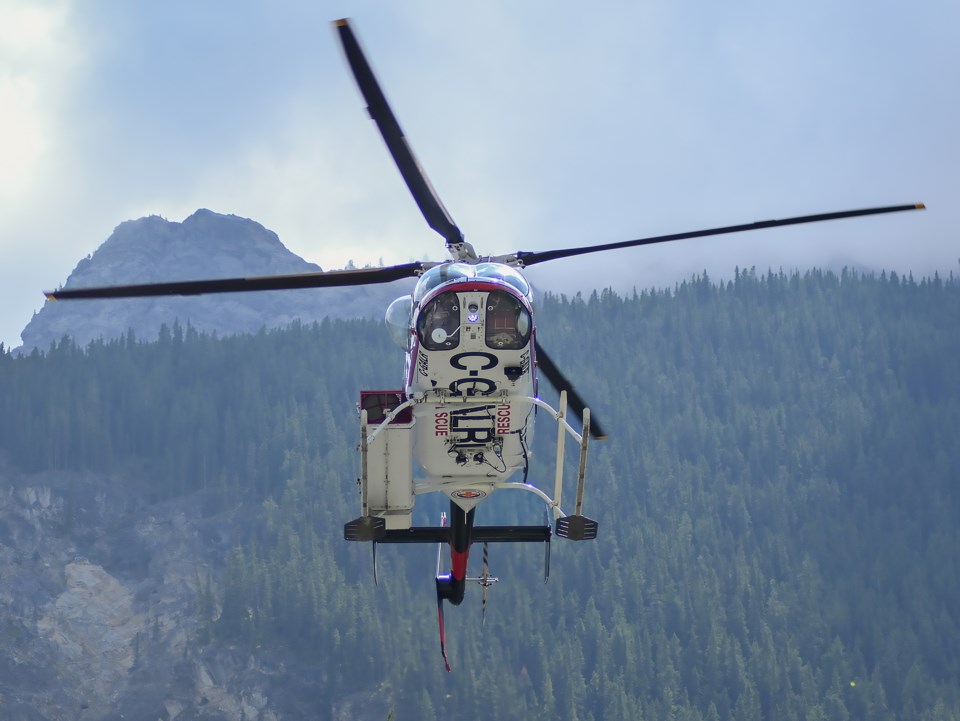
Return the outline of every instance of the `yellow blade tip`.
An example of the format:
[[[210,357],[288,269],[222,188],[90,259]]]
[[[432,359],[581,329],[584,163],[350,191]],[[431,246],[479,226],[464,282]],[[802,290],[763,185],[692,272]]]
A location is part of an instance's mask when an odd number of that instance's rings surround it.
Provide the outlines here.
[[[920,202],[921,203],[916,203],[915,208],[918,209],[925,209],[926,207],[924,203]]]
[[[333,20],[333,24],[337,27],[341,27],[349,25],[348,24],[348,19],[346,18],[341,18],[334,21]]]

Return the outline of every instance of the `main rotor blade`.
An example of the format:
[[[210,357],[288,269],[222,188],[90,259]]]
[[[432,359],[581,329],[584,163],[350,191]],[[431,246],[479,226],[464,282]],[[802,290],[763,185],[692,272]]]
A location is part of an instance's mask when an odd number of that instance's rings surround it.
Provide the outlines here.
[[[565,390],[567,394],[568,407],[582,422],[583,412],[586,406],[582,398],[552,360],[548,356],[539,342],[535,340],[535,349],[538,369],[542,371],[551,384],[559,391]],[[595,415],[591,412],[590,435],[595,439],[601,440],[607,437]]]
[[[591,246],[536,252],[518,251],[516,257],[523,268],[547,261],[585,254],[694,238],[808,223],[870,215],[898,212],[926,208],[922,202],[913,204],[893,206],[834,212],[780,219],[767,220],[746,224],[657,236],[634,240]]]
[[[44,292],[48,300],[126,298],[180,295],[180,296],[221,293],[351,286],[385,283],[400,279],[418,276],[430,266],[419,262],[379,268],[327,271],[286,275],[261,276],[221,279],[165,282],[160,283],[65,289]]]
[[[377,125],[391,155],[429,226],[444,237],[448,246],[463,243],[463,235],[440,200],[414,155],[349,24],[348,19],[341,19],[334,22],[340,41],[353,74],[368,107],[368,112]]]

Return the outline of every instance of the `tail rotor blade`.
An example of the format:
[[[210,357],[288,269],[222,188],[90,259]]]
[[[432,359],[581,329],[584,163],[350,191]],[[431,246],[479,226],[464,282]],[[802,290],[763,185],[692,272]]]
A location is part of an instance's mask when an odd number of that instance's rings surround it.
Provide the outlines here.
[[[445,645],[445,637],[444,614],[443,599],[440,588],[438,586],[437,593],[438,619],[439,629],[440,648],[446,671],[450,673],[451,669],[447,657]]]
[[[568,407],[582,422],[583,412],[586,407],[584,400],[574,388],[572,384],[549,357],[538,340],[535,346],[538,367],[557,391],[563,390],[567,391]],[[590,435],[596,439],[605,439],[606,435],[597,421],[595,415],[591,413],[591,420]]]
[[[438,615],[439,633],[441,653],[447,673],[451,671],[446,653],[444,615],[443,599],[444,599],[441,574],[440,574],[443,543],[438,543],[438,550],[436,572],[436,586]],[[441,527],[447,527],[447,516],[444,511],[441,515]]]

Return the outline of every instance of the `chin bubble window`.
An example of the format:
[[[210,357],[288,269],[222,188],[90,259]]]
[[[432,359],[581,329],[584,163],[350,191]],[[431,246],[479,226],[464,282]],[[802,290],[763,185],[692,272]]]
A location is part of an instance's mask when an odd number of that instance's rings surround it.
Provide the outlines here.
[[[442,293],[432,300],[420,314],[417,321],[417,332],[419,341],[423,347],[429,350],[449,350],[458,346],[459,342],[460,318],[460,312],[458,296],[455,292]]]
[[[531,329],[530,315],[518,299],[511,294],[504,291],[493,291],[488,294],[487,302],[485,332],[485,342],[489,348],[515,350],[525,347],[529,341]]]

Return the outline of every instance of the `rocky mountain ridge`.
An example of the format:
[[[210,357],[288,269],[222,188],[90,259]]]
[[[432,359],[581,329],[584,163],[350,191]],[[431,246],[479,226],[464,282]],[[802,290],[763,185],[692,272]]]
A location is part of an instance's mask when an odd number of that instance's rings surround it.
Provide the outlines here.
[[[209,514],[203,494],[153,504],[129,487],[129,481],[78,472],[24,474],[0,458],[0,620],[4,640],[0,660],[0,717],[14,721],[46,721],[69,718],[79,721],[113,721],[121,719],[242,719],[260,721],[315,717],[318,710],[339,718],[357,703],[349,698],[334,704],[311,695],[311,668],[289,668],[283,659],[266,650],[255,655],[221,644],[203,644],[203,585],[221,574],[225,557],[245,519],[243,511]]]
[[[68,336],[82,347],[97,339],[108,340],[123,336],[130,328],[139,340],[155,340],[162,325],[189,325],[200,331],[228,335],[284,327],[296,320],[311,322],[330,318],[380,317],[391,300],[410,291],[412,281],[399,281],[389,284],[362,287],[237,293],[205,296],[47,302],[22,331],[20,352],[46,348]],[[155,215],[122,223],[92,255],[79,261],[63,287],[75,287],[312,272],[322,269],[288,250],[276,234],[252,220],[201,209],[178,224]]]

